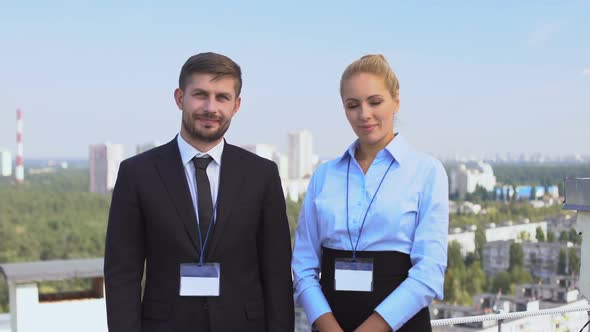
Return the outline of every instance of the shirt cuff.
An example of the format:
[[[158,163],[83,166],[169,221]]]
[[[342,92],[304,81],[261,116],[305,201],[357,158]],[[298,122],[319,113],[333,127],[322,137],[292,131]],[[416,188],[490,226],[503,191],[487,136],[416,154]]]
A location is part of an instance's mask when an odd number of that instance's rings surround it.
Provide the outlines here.
[[[381,303],[377,307],[375,311],[380,314],[393,330],[396,331],[402,327],[405,323],[419,312],[423,308],[428,305],[428,303],[423,295],[431,292],[430,290],[419,282],[408,277],[400,286]]]
[[[312,324],[322,315],[332,311],[324,295],[319,286],[312,286],[302,292],[299,300],[304,309],[308,319],[309,323]]]

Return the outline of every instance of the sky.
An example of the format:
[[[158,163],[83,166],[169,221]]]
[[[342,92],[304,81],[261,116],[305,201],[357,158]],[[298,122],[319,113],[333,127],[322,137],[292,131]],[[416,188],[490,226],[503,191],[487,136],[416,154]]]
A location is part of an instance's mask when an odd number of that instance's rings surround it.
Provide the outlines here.
[[[134,153],[136,144],[171,140],[180,129],[180,112],[172,99],[181,66],[194,53],[212,51],[228,55],[243,68],[242,104],[225,138],[235,145],[259,143],[273,144],[286,154],[288,131],[307,129],[313,134],[315,152],[323,159],[340,155],[355,138],[345,118],[339,93],[339,78],[348,64],[365,54],[381,53],[388,59],[400,82],[400,112],[395,126],[416,148],[440,157],[492,155],[498,153],[539,153],[547,155],[590,154],[590,1],[333,1],[262,2],[250,1],[4,1],[0,2],[0,146],[15,152],[16,108],[23,109],[25,158],[87,158],[89,144],[107,142],[124,144],[129,157]]]

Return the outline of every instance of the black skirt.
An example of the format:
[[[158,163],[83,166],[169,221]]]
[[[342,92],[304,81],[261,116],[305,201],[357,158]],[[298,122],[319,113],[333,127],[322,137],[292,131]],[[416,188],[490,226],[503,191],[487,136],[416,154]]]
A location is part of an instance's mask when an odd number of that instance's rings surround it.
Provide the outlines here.
[[[352,258],[352,251],[338,250],[323,247],[320,285],[336,319],[345,332],[352,332],[359,326],[373,313],[375,308],[388,296],[407,278],[409,270],[412,266],[409,255],[394,251],[367,251],[357,252],[357,258],[372,258],[374,267],[373,278],[373,292],[345,291],[334,291],[334,267],[336,258]],[[426,332],[432,331],[428,306],[421,310],[397,331]]]

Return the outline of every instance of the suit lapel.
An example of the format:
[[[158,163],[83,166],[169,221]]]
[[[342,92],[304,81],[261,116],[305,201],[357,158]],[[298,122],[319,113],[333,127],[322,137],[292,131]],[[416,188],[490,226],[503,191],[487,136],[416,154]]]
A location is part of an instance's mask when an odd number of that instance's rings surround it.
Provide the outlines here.
[[[200,253],[199,242],[197,230],[197,221],[193,204],[187,182],[184,168],[178,147],[177,139],[176,138],[165,145],[161,153],[157,162],[157,168],[160,176],[174,204],[180,219],[183,223],[190,239],[197,252]]]
[[[234,146],[226,143],[222,155],[222,160],[220,174],[220,180],[218,192],[216,218],[215,225],[213,229],[212,237],[206,248],[205,253],[206,257],[211,257],[221,241],[223,233],[231,215],[233,206],[242,185],[245,175],[241,167],[241,152]]]

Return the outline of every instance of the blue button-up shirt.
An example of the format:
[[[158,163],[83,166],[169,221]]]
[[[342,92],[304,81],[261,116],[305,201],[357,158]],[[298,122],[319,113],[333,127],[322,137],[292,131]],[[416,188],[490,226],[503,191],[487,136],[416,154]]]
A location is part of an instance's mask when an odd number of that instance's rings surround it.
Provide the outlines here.
[[[448,213],[448,179],[442,164],[431,156],[417,152],[399,133],[386,148],[380,151],[365,175],[354,157],[358,141],[352,144],[342,156],[319,166],[311,178],[299,218],[295,240],[292,265],[296,299],[304,308],[310,322],[314,322],[319,316],[331,311],[330,307],[320,288],[319,279],[322,246],[342,250],[352,250],[347,228],[346,211],[346,184],[348,163],[350,157],[349,186],[349,225],[353,243],[357,241],[362,220],[369,204],[390,163],[394,161],[369,210],[357,250],[362,251],[396,251],[408,254],[413,265],[408,274],[408,278],[383,301],[375,309],[395,331],[436,298],[443,300],[444,277],[447,261]]]

